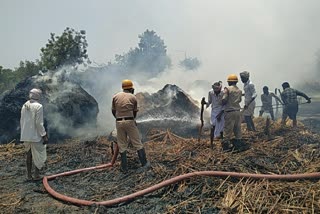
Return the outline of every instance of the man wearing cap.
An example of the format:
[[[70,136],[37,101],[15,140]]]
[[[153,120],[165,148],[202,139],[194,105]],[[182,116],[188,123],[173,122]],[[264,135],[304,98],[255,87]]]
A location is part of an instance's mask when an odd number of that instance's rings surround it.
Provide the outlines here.
[[[138,110],[138,106],[136,96],[134,95],[134,91],[133,84],[131,80],[122,80],[122,87],[123,91],[118,93],[113,96],[112,103],[112,113],[116,120],[117,138],[117,142],[119,149],[121,157],[121,171],[125,173],[128,171],[127,162],[127,155],[128,143],[127,138],[129,138],[133,146],[137,151],[139,159],[141,163],[142,167],[147,168],[151,165],[147,160],[145,150],[143,146],[135,120]]]
[[[290,84],[287,82],[282,83],[283,91],[281,94],[281,97],[284,104],[284,106],[282,118],[282,125],[285,125],[287,117],[289,117],[293,122],[293,127],[297,127],[297,121],[296,117],[298,110],[298,103],[297,96],[301,96],[305,98],[307,101],[307,103],[311,103],[311,98],[302,92],[292,88],[290,88]]]
[[[211,116],[210,120],[211,128],[211,137],[210,135],[211,148],[213,148],[213,139],[217,140],[220,139],[218,138],[223,139],[224,118],[224,111],[222,103],[223,91],[221,91],[222,86],[222,82],[220,80],[219,82],[215,82],[212,86],[212,90],[209,91],[208,96],[208,101],[206,104],[207,109],[211,104]]]
[[[47,158],[46,149],[46,145],[48,141],[47,134],[44,127],[43,114],[43,107],[40,103],[41,94],[42,94],[41,90],[35,88],[30,91],[29,96],[29,100],[22,106],[20,122],[21,132],[20,141],[24,143],[25,148],[27,152],[27,157],[26,161],[27,167],[27,180],[33,180],[31,179],[37,180],[41,179],[39,171],[44,165]],[[34,177],[32,177],[32,161],[35,167]]]
[[[244,89],[245,104],[243,112],[244,118],[247,125],[247,130],[250,131],[256,131],[255,126],[253,122],[253,118],[255,106],[255,99],[257,95],[256,94],[255,86],[254,85],[249,78],[250,77],[249,72],[245,71],[244,71],[240,73],[241,80],[244,84],[243,90]]]

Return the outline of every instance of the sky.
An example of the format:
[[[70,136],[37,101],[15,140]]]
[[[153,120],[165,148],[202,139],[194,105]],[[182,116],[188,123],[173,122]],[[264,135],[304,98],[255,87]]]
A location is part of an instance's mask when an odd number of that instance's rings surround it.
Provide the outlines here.
[[[51,32],[61,34],[66,27],[71,27],[77,30],[86,30],[88,45],[88,53],[91,60],[99,64],[114,60],[114,54],[122,54],[138,44],[138,35],[142,33],[147,29],[154,30],[164,41],[167,46],[168,52],[174,63],[184,58],[185,54],[190,57],[197,57],[202,63],[198,71],[185,73],[175,66],[164,74],[161,79],[160,84],[171,83],[188,87],[183,83],[199,80],[206,80],[213,82],[220,80],[225,81],[228,74],[234,73],[238,74],[245,69],[251,73],[251,79],[262,92],[262,86],[279,87],[283,81],[296,82],[310,78],[311,73],[314,69],[320,46],[320,0],[267,0],[163,0],[159,1],[145,0],[119,0],[115,1],[101,0],[63,0],[30,0],[26,1],[16,0],[0,0],[0,25],[1,29],[0,50],[0,65],[7,68],[13,68],[18,66],[21,60],[29,60],[33,61],[40,58],[40,48],[44,46],[49,38]]]

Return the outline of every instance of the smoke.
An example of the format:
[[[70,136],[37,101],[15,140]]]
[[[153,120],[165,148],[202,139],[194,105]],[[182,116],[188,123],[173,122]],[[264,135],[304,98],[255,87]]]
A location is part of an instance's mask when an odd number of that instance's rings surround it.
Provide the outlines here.
[[[245,70],[250,72],[250,78],[255,85],[258,95],[262,93],[262,87],[266,85],[272,92],[276,88],[280,88],[283,81],[288,81],[294,89],[299,83],[312,80],[316,76],[314,71],[318,69],[315,64],[318,59],[316,55],[320,47],[320,29],[314,27],[319,25],[320,15],[319,10],[320,2],[316,0],[302,1],[298,0],[242,1],[217,1],[211,0],[195,1],[191,0],[179,1],[172,1],[168,0],[158,1],[139,0],[131,2],[122,1],[74,4],[72,1],[64,2],[65,7],[61,8],[59,4],[41,1],[28,3],[18,7],[15,2],[11,3],[7,2],[3,9],[7,19],[0,19],[4,21],[11,20],[3,24],[9,28],[4,30],[2,42],[8,43],[12,38],[16,38],[10,48],[3,45],[5,51],[0,59],[7,59],[9,55],[14,62],[10,65],[6,62],[0,64],[11,67],[22,58],[31,59],[37,58],[28,56],[25,50],[41,47],[45,42],[50,32],[60,32],[66,23],[87,30],[88,52],[92,60],[105,63],[117,54],[121,54],[137,44],[137,36],[147,29],[153,29],[164,41],[173,64],[171,68],[151,77],[137,71],[129,70],[125,72],[121,72],[114,66],[89,67],[81,71],[71,72],[70,78],[81,84],[84,89],[99,102],[99,131],[104,132],[112,129],[115,123],[111,111],[111,104],[112,96],[121,90],[121,79],[132,79],[135,85],[136,93],[141,92],[154,93],[168,83],[176,84],[198,101],[203,97],[207,97],[208,92],[211,88],[212,83],[221,80],[224,88],[227,84],[226,79],[229,74],[238,74]],[[178,62],[189,56],[198,58],[203,64],[195,71],[185,71],[178,67]],[[32,28],[34,32],[23,33],[24,40],[14,37],[21,35],[18,30],[28,31],[29,22],[45,28],[40,28],[41,34]],[[23,8],[28,11],[30,16],[19,18],[22,12],[12,8]],[[15,59],[12,55],[23,52],[23,57],[19,56]],[[74,8],[77,13],[70,16],[70,8]],[[241,90],[243,85],[240,81],[238,85]],[[40,7],[41,11],[31,12]],[[54,12],[60,11],[58,18]],[[39,12],[43,14],[39,20]],[[14,33],[9,32],[14,27]],[[119,14],[119,8],[123,11]]]
[[[82,70],[71,66],[66,66],[56,70],[47,72],[43,74],[32,77],[34,87],[41,88],[44,95],[41,100],[44,106],[44,116],[48,125],[47,130],[51,136],[56,139],[63,137],[91,137],[97,135],[96,125],[96,117],[99,111],[97,102],[78,84],[74,78],[75,75],[79,75]]]
[[[101,63],[113,58],[114,54],[120,54],[135,46],[137,42],[136,36],[148,28],[153,29],[164,39],[170,53],[181,60],[185,57],[182,51],[188,56],[198,57],[203,64],[199,71],[199,79],[216,79],[224,80],[229,73],[238,73],[244,70],[248,70],[253,74],[252,78],[259,88],[265,84],[272,88],[278,87],[285,80],[293,83],[301,79],[301,74],[309,71],[314,63],[314,57],[320,46],[320,30],[314,26],[319,26],[320,15],[319,10],[320,2],[316,0],[301,1],[297,0],[282,0],[258,1],[254,0],[240,1],[225,1],[205,0],[201,1],[187,0],[169,1],[171,0],[156,1],[141,0],[130,2],[119,1],[111,2],[85,2],[77,5],[74,1],[64,2],[65,8],[54,2],[36,1],[25,3],[7,1],[0,10],[5,18],[0,20],[4,27],[1,47],[6,50],[0,57],[5,62],[0,62],[5,67],[12,67],[21,59],[35,59],[38,55],[37,51],[45,42],[50,32],[59,32],[67,25],[87,30],[88,50],[90,58]],[[43,28],[28,28],[29,23]],[[70,7],[75,11],[70,17]],[[23,11],[29,11],[29,15],[25,16]],[[56,16],[55,12],[59,10],[59,17]],[[20,35],[24,35],[24,39],[19,39]],[[117,12],[121,10],[121,15]],[[175,83],[180,85],[180,81]]]

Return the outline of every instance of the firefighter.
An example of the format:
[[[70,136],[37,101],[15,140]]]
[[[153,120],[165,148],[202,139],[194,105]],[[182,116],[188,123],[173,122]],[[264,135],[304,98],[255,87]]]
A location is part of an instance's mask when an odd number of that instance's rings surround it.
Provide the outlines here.
[[[137,151],[140,162],[143,168],[145,169],[150,167],[150,163],[147,161],[146,156],[145,150],[143,146],[135,120],[138,110],[138,105],[136,97],[134,94],[133,82],[127,79],[122,81],[122,87],[123,91],[118,93],[113,96],[112,103],[112,114],[116,119],[117,141],[118,146],[121,157],[121,171],[125,173],[128,171],[127,159],[128,139],[129,138],[133,146]]]
[[[224,139],[222,144],[223,150],[228,150],[232,148],[231,142],[232,134],[234,134],[235,139],[233,145],[237,150],[242,142],[241,140],[242,136],[241,129],[241,120],[240,103],[242,99],[242,91],[237,87],[238,77],[234,74],[230,74],[227,79],[228,85],[229,86],[224,88],[224,93],[222,99],[222,103],[224,106],[224,117],[225,121],[224,132]]]

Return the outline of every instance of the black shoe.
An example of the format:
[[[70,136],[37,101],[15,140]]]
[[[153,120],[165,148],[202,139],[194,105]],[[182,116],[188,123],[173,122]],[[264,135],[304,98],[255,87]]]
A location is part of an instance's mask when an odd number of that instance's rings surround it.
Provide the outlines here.
[[[127,153],[126,151],[122,153],[120,153],[121,159],[121,164],[120,171],[124,173],[127,173],[128,172],[127,159]]]
[[[223,151],[227,152],[232,151],[232,147],[233,148],[229,140],[223,140],[222,143],[222,147]]]
[[[147,170],[151,167],[150,162],[147,161],[146,156],[145,149],[143,149],[145,148],[141,149],[137,151],[140,162],[142,166],[142,167],[138,169],[138,172],[141,172]]]
[[[140,162],[142,166],[144,166],[148,163],[147,162],[146,156],[145,149],[143,148],[137,151]]]
[[[240,152],[244,151],[249,149],[249,145],[246,143],[241,139],[234,139],[234,141],[232,142],[234,146],[235,150],[235,151]]]

